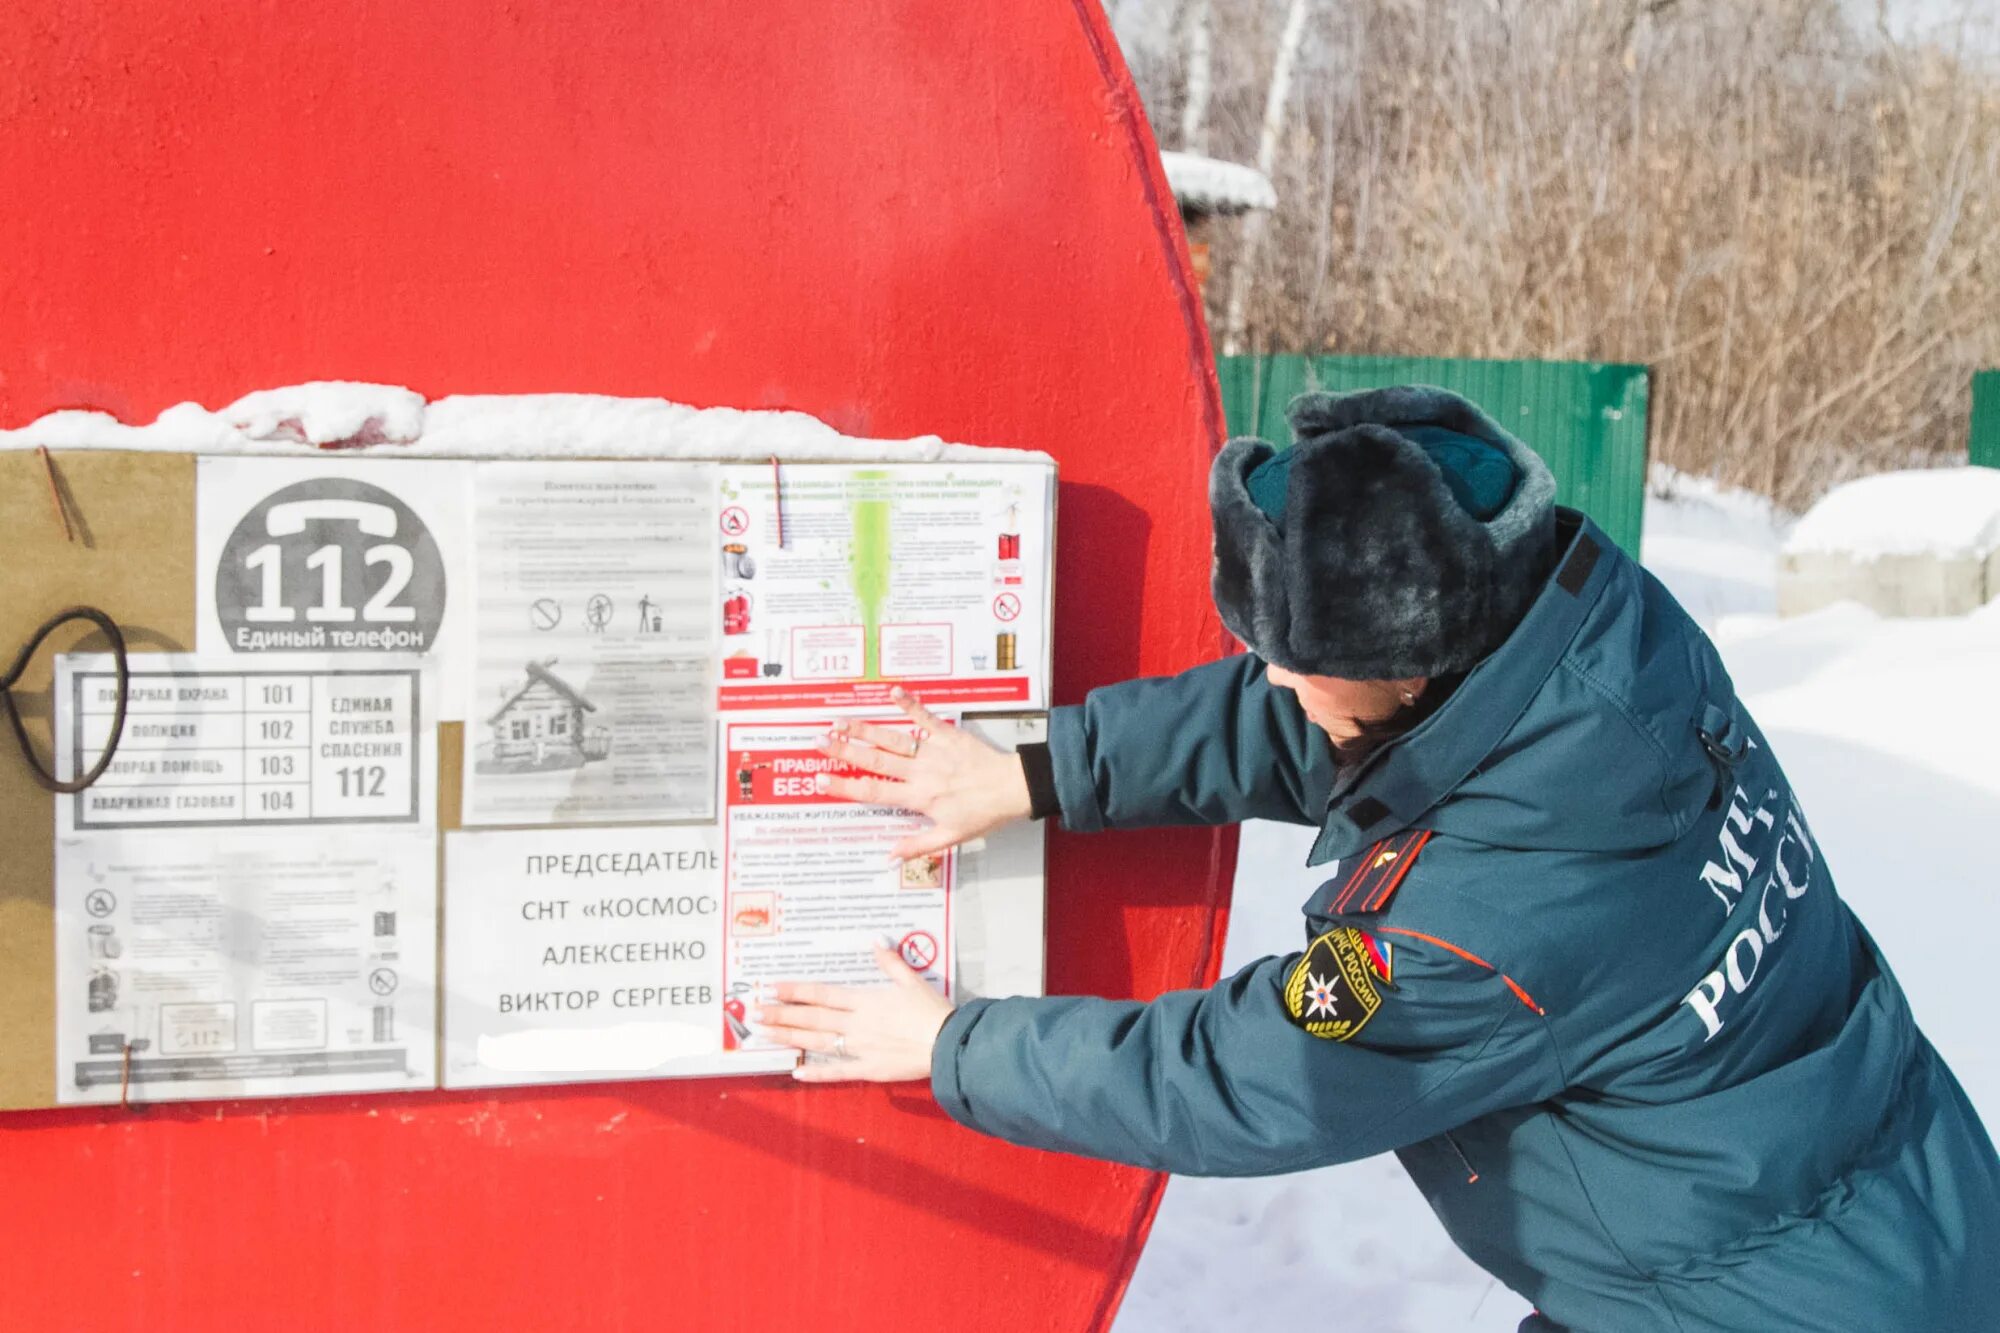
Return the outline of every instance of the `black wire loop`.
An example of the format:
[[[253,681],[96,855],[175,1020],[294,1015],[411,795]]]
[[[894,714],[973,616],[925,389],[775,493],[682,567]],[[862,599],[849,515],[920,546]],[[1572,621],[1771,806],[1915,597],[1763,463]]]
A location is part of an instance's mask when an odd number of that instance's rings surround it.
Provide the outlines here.
[[[0,699],[21,752],[38,784],[53,793],[70,794],[82,791],[99,780],[113,760],[122,735],[128,702],[129,669],[125,638],[113,619],[94,607],[80,606],[61,611],[43,623],[22,649],[0,683]],[[117,698],[110,735],[105,748],[94,766],[81,777],[65,782],[48,771],[37,756],[20,715],[13,689],[25,673],[33,656],[51,634],[67,623],[80,620],[90,622],[106,634],[115,658],[117,681]]]

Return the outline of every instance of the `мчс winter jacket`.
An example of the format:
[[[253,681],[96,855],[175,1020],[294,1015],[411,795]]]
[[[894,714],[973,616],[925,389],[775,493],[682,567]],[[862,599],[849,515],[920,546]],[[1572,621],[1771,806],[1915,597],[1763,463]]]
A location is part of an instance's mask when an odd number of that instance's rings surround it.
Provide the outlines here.
[[[1140,1003],[1081,998],[972,1000],[949,1018],[935,1048],[933,1089],[962,1123],[1016,1142],[1192,1174],[1276,1174],[1395,1150],[1461,1249],[1539,1308],[1526,1327],[1610,1333],[2000,1328],[2000,1164],[1972,1106],[1919,1030],[1888,966],[1839,896],[1804,813],[1707,639],[1659,584],[1576,514],[1564,512],[1558,570],[1514,632],[1423,725],[1346,776],[1337,775],[1326,739],[1249,656],[1101,690],[1052,716],[1050,742],[1064,822],[1073,830],[1272,818],[1321,826],[1311,863],[1342,862],[1305,904],[1307,949],[1256,963],[1213,987]]]

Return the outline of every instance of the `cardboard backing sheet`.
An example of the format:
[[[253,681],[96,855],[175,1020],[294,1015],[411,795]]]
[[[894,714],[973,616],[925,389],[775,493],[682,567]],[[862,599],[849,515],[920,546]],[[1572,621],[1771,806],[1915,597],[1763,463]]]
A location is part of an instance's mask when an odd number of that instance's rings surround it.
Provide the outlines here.
[[[75,540],[66,541],[41,453],[24,450],[0,452],[0,532],[5,532],[6,558],[0,581],[0,652],[8,662],[45,619],[72,606],[87,605],[101,609],[122,628],[131,652],[191,650],[194,636],[194,456],[181,454],[84,451],[49,455]],[[38,785],[7,734],[0,762],[0,824],[6,847],[0,858],[0,1110],[56,1105],[53,917],[54,797]],[[50,729],[54,657],[60,652],[109,650],[103,634],[85,624],[64,627],[45,645],[14,688],[16,703],[46,767],[53,767]]]
[[[43,620],[80,604],[100,609],[121,627],[131,653],[193,651],[195,635],[195,458],[192,454],[87,450],[48,455],[74,540],[66,540],[42,454],[32,450],[0,450],[0,533],[5,533],[4,567],[0,567],[0,663],[9,663]],[[0,727],[0,837],[0,1110],[54,1107],[55,1103],[54,797],[35,782],[10,733]],[[45,766],[53,767],[50,725],[54,658],[60,652],[109,650],[102,633],[78,623],[52,635],[14,688],[16,703]],[[461,784],[460,725],[448,724],[439,729],[438,786],[440,829],[456,828]]]

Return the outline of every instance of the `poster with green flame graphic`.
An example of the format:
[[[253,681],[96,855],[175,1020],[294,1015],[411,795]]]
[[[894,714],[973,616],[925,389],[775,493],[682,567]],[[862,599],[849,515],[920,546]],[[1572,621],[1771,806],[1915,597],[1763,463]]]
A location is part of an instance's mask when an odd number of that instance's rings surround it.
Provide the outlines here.
[[[1054,464],[1038,461],[961,463],[726,465],[717,469],[717,539],[720,545],[718,704],[724,711],[797,709],[875,711],[891,707],[890,691],[898,685],[932,703],[956,709],[1033,710],[1045,707]]]

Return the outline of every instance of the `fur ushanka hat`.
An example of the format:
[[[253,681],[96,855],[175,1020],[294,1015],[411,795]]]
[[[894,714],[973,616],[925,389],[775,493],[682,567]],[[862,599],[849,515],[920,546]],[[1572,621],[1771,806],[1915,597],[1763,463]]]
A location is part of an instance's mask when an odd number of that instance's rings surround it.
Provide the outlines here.
[[[1209,484],[1214,530],[1213,596],[1224,623],[1260,657],[1290,671],[1362,681],[1466,672],[1507,638],[1539,591],[1555,555],[1554,479],[1543,461],[1473,404],[1441,388],[1407,386],[1342,395],[1304,394],[1288,407],[1295,447],[1282,453],[1261,439],[1232,440],[1215,460]]]

